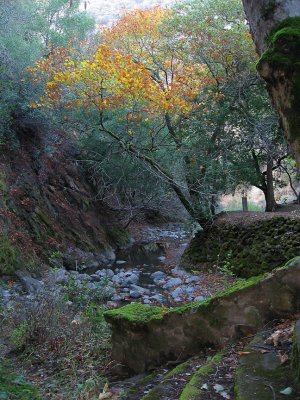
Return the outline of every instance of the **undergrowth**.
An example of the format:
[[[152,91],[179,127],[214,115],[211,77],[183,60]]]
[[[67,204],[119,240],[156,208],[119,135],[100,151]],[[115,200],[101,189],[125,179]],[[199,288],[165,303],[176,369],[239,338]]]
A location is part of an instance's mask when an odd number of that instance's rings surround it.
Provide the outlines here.
[[[106,381],[105,377],[112,365],[110,354],[110,333],[107,325],[103,317],[104,308],[99,304],[90,303],[83,307],[66,300],[63,292],[55,291],[53,287],[45,290],[37,295],[36,299],[28,301],[23,298],[16,298],[8,308],[2,308],[0,312],[1,332],[2,339],[9,343],[16,357],[15,370],[26,370],[26,377],[37,384],[42,400],[74,400],[97,399]],[[40,398],[27,396],[9,397],[12,389],[0,381],[3,386],[0,399],[36,400]],[[24,388],[29,391],[30,386]]]

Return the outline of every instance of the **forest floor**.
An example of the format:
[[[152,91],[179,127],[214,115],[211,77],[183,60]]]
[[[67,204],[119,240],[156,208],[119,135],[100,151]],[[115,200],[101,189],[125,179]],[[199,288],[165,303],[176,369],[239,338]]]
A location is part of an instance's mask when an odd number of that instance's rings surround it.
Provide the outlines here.
[[[216,223],[227,223],[233,225],[249,225],[257,222],[271,219],[275,217],[294,218],[300,218],[300,204],[285,204],[287,205],[282,205],[274,212],[260,212],[250,211],[246,212],[240,211],[227,211],[220,213],[216,220]]]

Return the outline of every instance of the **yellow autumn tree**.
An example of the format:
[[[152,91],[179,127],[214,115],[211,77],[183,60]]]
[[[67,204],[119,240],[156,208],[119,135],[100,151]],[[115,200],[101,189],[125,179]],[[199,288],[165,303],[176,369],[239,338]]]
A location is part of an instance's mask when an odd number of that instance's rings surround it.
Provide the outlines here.
[[[180,151],[183,144],[180,127],[185,118],[194,110],[204,104],[206,99],[216,95],[210,89],[213,80],[204,64],[196,64],[184,50],[184,38],[172,28],[164,29],[164,20],[170,16],[171,11],[158,7],[147,10],[137,10],[125,13],[122,18],[111,27],[103,29],[100,33],[100,43],[95,53],[88,57],[79,57],[70,49],[59,48],[31,69],[31,74],[34,81],[44,81],[44,94],[37,105],[50,106],[62,105],[67,108],[75,108],[82,107],[94,109],[99,113],[99,131],[107,135],[118,143],[124,151],[139,159],[152,168],[175,192],[189,213],[194,216],[194,211],[190,201],[168,168],[156,159],[155,149],[163,142],[160,134],[164,133],[164,141],[168,140],[168,147],[172,142],[175,150]],[[136,147],[135,138],[143,128],[151,139],[144,143],[142,149]],[[108,116],[113,112],[119,116],[118,128],[114,130],[107,122]]]

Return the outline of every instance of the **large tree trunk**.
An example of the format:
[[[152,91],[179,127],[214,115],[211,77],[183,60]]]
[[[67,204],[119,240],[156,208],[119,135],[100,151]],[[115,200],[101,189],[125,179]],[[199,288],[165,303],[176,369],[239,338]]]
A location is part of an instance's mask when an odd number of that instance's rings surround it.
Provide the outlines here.
[[[267,164],[266,184],[266,188],[264,192],[266,202],[266,206],[265,211],[268,212],[272,212],[276,210],[277,206],[274,193],[273,174],[273,163],[270,159]]]
[[[293,155],[297,162],[298,170],[300,173],[300,67],[299,63],[300,55],[300,0],[243,0],[244,7],[250,26],[251,33],[256,46],[257,51],[261,57],[258,67],[260,74],[267,82],[269,92],[278,111],[281,119],[281,123],[292,151]],[[271,40],[267,41],[268,35]]]

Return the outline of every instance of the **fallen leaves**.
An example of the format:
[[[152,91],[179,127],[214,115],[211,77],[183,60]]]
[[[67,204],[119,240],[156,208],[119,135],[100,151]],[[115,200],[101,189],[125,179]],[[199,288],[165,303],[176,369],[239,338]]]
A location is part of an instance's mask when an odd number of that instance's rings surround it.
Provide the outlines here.
[[[278,345],[283,344],[287,342],[291,342],[291,339],[293,331],[293,326],[290,326],[284,329],[279,329],[274,332],[274,333],[265,340],[265,343],[268,344],[274,345],[274,347],[278,347]]]
[[[107,382],[104,386],[102,393],[100,393],[98,400],[102,400],[111,399],[113,398],[113,393],[110,392],[109,387]]]

